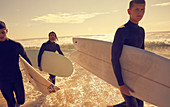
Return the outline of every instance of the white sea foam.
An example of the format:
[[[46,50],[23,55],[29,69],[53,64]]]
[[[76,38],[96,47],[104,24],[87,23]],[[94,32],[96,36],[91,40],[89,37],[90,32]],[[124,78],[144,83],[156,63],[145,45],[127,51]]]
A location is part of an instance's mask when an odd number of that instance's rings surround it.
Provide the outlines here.
[[[115,88],[103,81],[76,64],[74,64],[74,69],[75,69],[73,73],[70,77],[60,78],[62,77],[56,77],[56,85],[61,88],[61,90],[55,93],[48,95],[47,96],[43,95],[31,85],[23,70],[22,71],[23,76],[26,95],[26,101],[23,107],[106,107],[107,105],[111,105],[119,103],[123,101],[123,99],[118,89]],[[146,41],[159,41],[163,42],[165,41],[169,43],[170,39],[170,33],[164,32],[160,33],[146,33]],[[22,43],[24,47],[40,47],[43,42],[47,41],[48,38],[40,38],[36,39],[30,39],[16,40]],[[110,35],[103,35],[83,36],[72,36],[75,37],[81,37],[104,40],[107,41],[113,41],[113,34],[108,34]],[[71,44],[72,42],[72,37],[59,37],[59,44]],[[5,100],[0,93],[0,107],[7,107],[6,104]],[[48,74],[44,72],[39,72],[47,79],[49,75]],[[146,103],[145,103],[145,107],[156,107],[150,104]],[[71,52],[66,52],[68,53],[63,53],[68,57]],[[168,53],[166,52],[166,54],[170,54]],[[159,53],[162,54],[164,53]]]
[[[72,38],[75,37],[91,38],[92,39],[102,40],[112,42],[114,38],[114,34],[106,34],[104,35],[84,35],[70,36],[60,37],[59,35],[58,39],[59,37],[59,41],[55,41],[58,43],[62,45],[63,44],[72,44]],[[166,44],[170,44],[170,32],[147,32],[145,38],[145,42],[159,42],[157,43],[161,42]],[[27,38],[29,39],[25,39],[15,40],[21,43],[24,47],[40,47],[42,44],[43,43],[47,41],[49,39],[47,38]]]

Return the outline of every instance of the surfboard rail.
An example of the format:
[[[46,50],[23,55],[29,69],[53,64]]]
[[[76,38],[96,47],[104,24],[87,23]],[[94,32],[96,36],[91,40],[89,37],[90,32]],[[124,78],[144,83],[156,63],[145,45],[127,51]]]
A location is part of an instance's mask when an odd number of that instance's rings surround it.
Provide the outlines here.
[[[32,67],[24,58],[20,56],[20,58],[19,58],[21,63],[28,78],[32,85],[38,90],[44,94],[48,94],[53,93],[59,90],[60,90],[60,88],[54,85],[54,84],[47,80],[42,76],[41,75],[38,71],[34,70],[36,69]]]
[[[140,49],[128,46],[124,46],[120,60],[122,69],[122,75],[126,84],[136,92],[134,93],[130,93],[134,96],[138,98],[158,106],[163,107],[170,107],[169,101],[170,97],[170,78],[169,80],[170,71],[169,73],[170,67],[170,60],[168,59],[147,51]],[[111,49],[112,43],[110,42],[103,41],[84,38],[73,38],[73,42],[75,47],[77,51],[71,54],[70,58],[75,62],[77,63],[100,78],[116,87],[118,87],[116,77],[115,77],[111,63]]]
[[[41,64],[43,71],[44,71],[53,75],[60,77],[66,77],[70,76],[73,72],[73,66],[71,61],[66,57],[57,53],[57,52],[44,51],[42,55]],[[37,49],[29,49],[27,50],[26,51],[26,52],[32,63],[33,67],[38,68],[38,56],[39,50]]]

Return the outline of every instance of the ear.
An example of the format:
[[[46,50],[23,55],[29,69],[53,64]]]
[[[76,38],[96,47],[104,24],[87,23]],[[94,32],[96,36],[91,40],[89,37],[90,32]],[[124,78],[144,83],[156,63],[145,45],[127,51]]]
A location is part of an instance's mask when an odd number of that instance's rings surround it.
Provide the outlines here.
[[[127,10],[129,15],[131,14],[130,9]]]
[[[7,34],[8,33],[8,29],[6,29]]]

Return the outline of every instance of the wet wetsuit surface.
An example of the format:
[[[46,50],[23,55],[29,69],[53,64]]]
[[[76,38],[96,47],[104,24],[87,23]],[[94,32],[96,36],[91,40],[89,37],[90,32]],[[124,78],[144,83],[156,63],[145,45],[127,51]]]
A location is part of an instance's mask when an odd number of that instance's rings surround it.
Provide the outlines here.
[[[113,68],[114,70],[115,75],[117,79],[118,84],[119,86],[124,85],[124,82],[122,77],[120,61],[119,60],[122,52],[123,46],[123,45],[127,45],[139,48],[144,49],[144,43],[145,33],[143,28],[138,26],[138,25],[133,23],[130,21],[128,22],[117,30],[116,32],[112,46],[112,60],[111,58]],[[142,107],[144,106],[144,102],[143,101],[132,96],[128,96],[122,93],[123,96],[125,100],[125,104],[124,102],[120,104],[113,106],[114,107],[120,106],[123,107]]]
[[[38,66],[41,67],[41,61],[42,55],[44,51],[49,51],[54,52],[58,51],[59,54],[64,55],[61,50],[59,45],[54,42],[52,42],[49,40],[45,43],[43,43],[40,49],[38,56]],[[50,77],[49,78],[54,85],[55,83],[55,77],[57,76],[50,74],[49,73]]]
[[[24,88],[21,71],[20,72],[19,65],[19,55],[21,55],[27,62],[31,64],[31,63],[26,54],[24,50],[24,49],[21,44],[12,40],[8,39],[0,43],[0,88],[3,95],[7,102],[8,106],[9,107],[15,107],[15,103],[16,103],[13,92],[15,92],[16,97],[18,105],[19,104],[23,104],[25,101],[25,93]]]
[[[61,50],[59,45],[57,43],[53,42],[51,42],[50,40],[45,43],[43,43],[40,49],[38,57],[38,66],[41,67],[41,58],[44,51],[49,51],[54,52],[58,51],[59,54],[64,55]]]
[[[119,28],[118,29],[116,32],[112,46],[112,65],[114,70],[115,76],[116,74],[117,80],[119,85],[124,85],[124,83],[121,72],[121,67],[119,59],[121,55],[123,47],[123,45],[127,45],[139,48],[144,49],[144,43],[145,33],[143,28],[138,26],[138,25],[133,23],[130,21],[126,23],[126,24]]]
[[[31,64],[31,63],[26,54],[22,45],[19,43],[9,39],[5,40],[4,42],[0,42],[0,81],[11,81],[11,82],[15,81],[20,78],[22,78],[22,77],[19,67],[19,55],[20,55],[25,59],[26,59],[27,62]]]

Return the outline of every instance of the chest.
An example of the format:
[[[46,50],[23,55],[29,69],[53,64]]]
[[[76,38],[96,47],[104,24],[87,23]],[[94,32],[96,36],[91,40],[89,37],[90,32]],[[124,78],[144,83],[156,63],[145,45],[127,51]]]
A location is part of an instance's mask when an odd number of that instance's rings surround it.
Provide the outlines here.
[[[58,46],[55,44],[47,44],[46,43],[45,50],[55,52],[59,50]]]
[[[14,45],[12,45],[7,43],[5,44],[0,44],[0,57],[2,61],[2,59],[9,60],[7,59],[11,60],[16,58],[17,56],[18,58],[19,52],[18,48]]]
[[[129,32],[125,39],[125,44],[128,45],[136,47],[141,48],[144,42],[144,32],[142,30],[138,29],[131,29],[133,30],[129,30]]]

